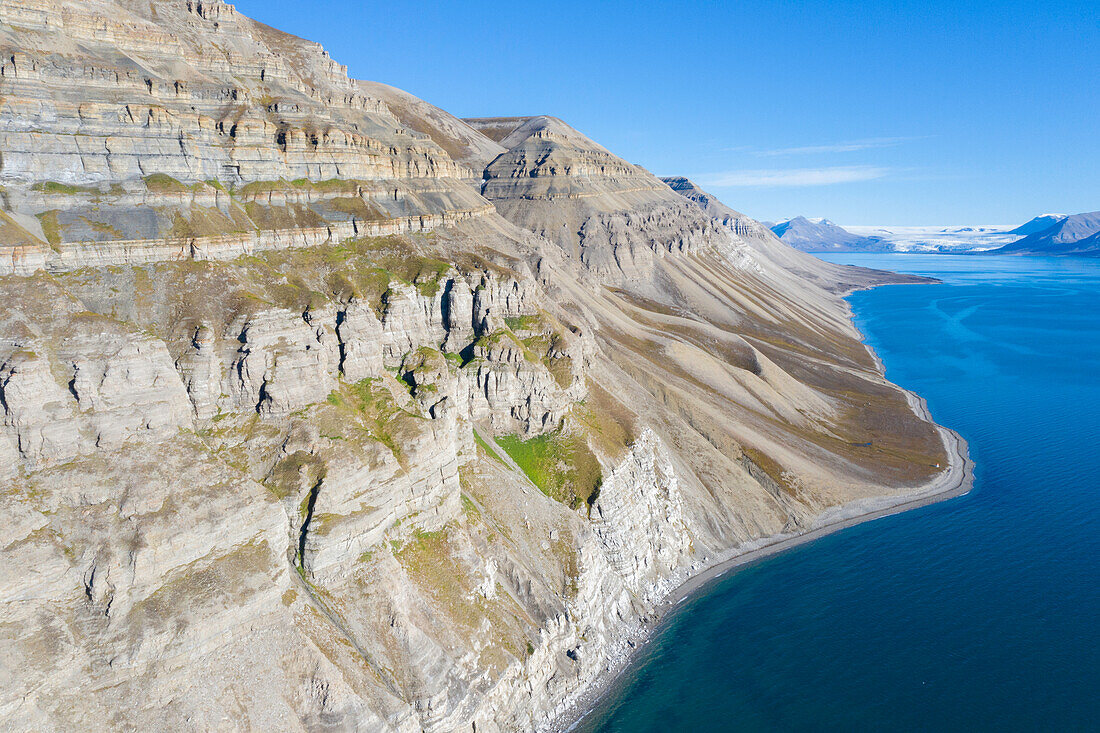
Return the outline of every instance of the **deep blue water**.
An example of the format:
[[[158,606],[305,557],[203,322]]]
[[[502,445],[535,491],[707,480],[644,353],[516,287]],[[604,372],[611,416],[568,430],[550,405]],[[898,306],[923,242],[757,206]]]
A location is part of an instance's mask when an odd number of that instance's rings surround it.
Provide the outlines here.
[[[939,277],[943,285],[888,286],[850,296],[858,326],[883,359],[890,379],[927,397],[935,419],[966,436],[977,464],[977,483],[969,495],[855,527],[762,561],[716,582],[671,614],[601,705],[579,727],[586,731],[925,731],[1100,730],[1100,260],[904,255],[837,255],[829,260]]]

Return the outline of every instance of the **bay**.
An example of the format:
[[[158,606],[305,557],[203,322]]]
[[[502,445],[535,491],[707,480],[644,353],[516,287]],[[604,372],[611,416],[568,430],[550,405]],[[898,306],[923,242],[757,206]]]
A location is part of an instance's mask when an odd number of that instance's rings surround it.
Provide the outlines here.
[[[884,361],[889,379],[926,397],[935,420],[957,430],[968,440],[977,468],[974,488],[968,495],[854,527],[761,561],[712,583],[669,615],[598,706],[577,727],[584,732],[688,731],[957,730],[1100,730],[1100,260],[883,254],[826,256],[830,261],[938,277],[944,284],[889,286],[850,295],[857,325]]]

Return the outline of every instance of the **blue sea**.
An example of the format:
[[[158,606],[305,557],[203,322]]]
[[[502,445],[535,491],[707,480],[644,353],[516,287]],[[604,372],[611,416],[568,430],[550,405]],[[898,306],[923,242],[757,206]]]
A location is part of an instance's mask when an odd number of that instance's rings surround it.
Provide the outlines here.
[[[926,397],[936,421],[958,430],[969,442],[977,467],[975,488],[969,495],[857,526],[762,561],[716,581],[670,614],[600,706],[579,725],[581,731],[1100,731],[1100,264],[1099,260],[926,255],[834,255],[831,261],[937,277],[944,284],[888,286],[850,296],[857,324],[884,361],[889,379]]]

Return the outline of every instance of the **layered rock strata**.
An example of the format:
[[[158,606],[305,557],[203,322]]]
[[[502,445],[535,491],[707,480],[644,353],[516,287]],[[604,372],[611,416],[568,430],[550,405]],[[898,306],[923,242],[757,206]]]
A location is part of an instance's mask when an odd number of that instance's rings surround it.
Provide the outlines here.
[[[371,95],[320,47],[249,20],[224,3],[9,0],[0,9],[0,46],[8,50],[0,61],[0,186],[5,187],[0,273],[144,262],[188,256],[233,256],[261,249],[339,241],[350,236],[423,231],[490,210],[474,188],[479,171],[453,159],[425,133],[406,127],[380,98]]]
[[[938,473],[946,458],[936,427],[915,415],[860,342],[838,293],[888,280],[883,274],[828,265],[783,246],[770,232],[681,179],[666,184],[552,117],[463,120],[388,86],[355,82],[320,47],[255,23],[221,1],[0,1],[0,146],[3,150],[0,282],[0,509],[7,518],[0,579],[0,724],[15,731],[72,729],[502,731],[549,729],[579,694],[607,676],[656,618],[667,591],[713,562],[867,501],[902,501]]]

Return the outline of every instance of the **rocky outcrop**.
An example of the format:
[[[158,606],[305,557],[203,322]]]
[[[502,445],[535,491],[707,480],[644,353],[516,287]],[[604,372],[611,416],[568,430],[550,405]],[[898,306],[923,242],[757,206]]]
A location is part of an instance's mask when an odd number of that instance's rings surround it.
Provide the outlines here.
[[[687,178],[679,177],[666,177],[661,179],[676,193],[693,202],[706,214],[732,230],[735,235],[744,237],[749,236],[759,237],[766,234],[767,227],[745,215],[725,205],[711,194],[698,187],[694,182]]]
[[[391,452],[377,449],[369,462],[353,452],[336,450],[325,461],[325,475],[317,489],[312,522],[307,529],[301,561],[311,575],[321,582],[341,580],[348,564],[386,541],[387,532],[404,520],[415,516],[418,531],[428,532],[437,531],[461,514],[459,467],[460,437],[455,419],[441,419],[422,423],[422,433],[414,440],[403,441],[399,459]]]
[[[163,441],[191,423],[191,406],[163,342],[110,330],[86,331],[67,340],[62,347],[50,354],[41,356],[27,347],[42,348],[43,344],[36,341],[14,352],[0,368],[0,397],[5,409],[5,424],[28,468],[39,468],[62,463],[82,453],[118,448],[130,439]]]
[[[28,467],[37,468],[59,463],[63,463],[79,453],[82,440],[80,420],[74,415],[74,397],[56,382],[49,363],[44,357],[25,349],[19,349],[9,356],[0,371],[0,394],[5,412],[4,424],[8,432],[6,446],[14,446]]]
[[[381,322],[367,303],[358,299],[352,299],[337,319],[336,331],[339,340],[340,358],[339,369],[348,381],[355,382],[381,375],[383,364],[383,330]]]
[[[221,395],[222,371],[213,330],[204,324],[196,328],[185,353],[175,364],[183,379],[186,391],[193,406],[196,416],[202,419],[209,419],[217,413],[219,400]]]
[[[174,368],[165,344],[158,339],[136,338],[131,334],[98,330],[93,333],[86,333],[66,341],[56,353],[73,375],[68,386],[81,413],[87,416],[92,426],[96,449],[110,450],[133,438],[155,441],[170,438],[182,427],[191,425],[191,406],[178,374]]]
[[[691,534],[684,519],[683,503],[675,468],[662,441],[650,430],[638,438],[627,455],[604,480],[593,512],[598,518],[593,526],[604,547],[610,562],[634,596],[649,604],[658,602],[682,580],[684,571],[693,562]]]
[[[230,325],[230,333],[237,332],[241,345],[230,371],[230,394],[237,408],[264,413],[287,413],[324,399],[335,385],[330,370],[329,354],[322,348],[315,334],[301,316],[283,311],[267,310],[248,316],[238,328],[237,324]]]
[[[384,327],[366,300],[313,304],[304,312],[256,306],[220,325],[215,318],[181,328],[178,344],[140,333],[124,322],[82,311],[56,290],[63,306],[47,331],[4,357],[0,374],[0,399],[6,415],[0,437],[24,472],[3,506],[19,519],[12,531],[31,533],[4,550],[5,562],[36,559],[37,573],[9,582],[4,598],[27,594],[29,581],[64,607],[63,618],[84,619],[85,637],[58,641],[66,654],[91,655],[89,665],[112,678],[119,702],[146,672],[168,679],[156,659],[190,647],[242,664],[246,652],[230,640],[237,618],[260,630],[264,643],[286,655],[297,645],[330,644],[332,634],[345,639],[368,666],[374,663],[380,636],[361,642],[345,607],[363,592],[349,583],[348,570],[394,542],[412,543],[465,521],[459,467],[471,461],[470,416],[523,431],[530,409],[515,413],[513,401],[538,407],[555,395],[557,420],[577,398],[575,381],[561,387],[545,363],[531,362],[519,370],[513,356],[485,347],[466,365],[444,358],[438,348],[446,341],[462,351],[482,338],[488,312],[512,319],[539,287],[531,280],[503,279],[495,273],[453,271],[427,292],[392,281],[408,308],[385,310],[390,329],[410,336],[409,348],[438,354],[430,380],[424,359],[409,368],[413,397],[384,369]],[[343,702],[340,714],[310,696],[264,713],[272,721],[288,714],[346,716],[357,724],[402,729],[410,712],[365,682],[349,688],[333,667],[354,662],[325,651],[290,654],[295,661],[263,666],[274,695],[302,674]],[[27,607],[4,617],[20,619],[25,630],[3,642],[6,659],[19,659],[30,679],[45,685],[59,669],[28,641],[45,628]],[[108,699],[101,696],[62,715],[32,703],[13,711],[5,699],[4,720],[18,727],[78,722]],[[446,704],[450,712],[413,715],[416,727],[463,719],[481,701],[478,685]],[[480,597],[500,602],[496,567],[519,574],[521,558],[508,555],[481,563]],[[200,718],[224,703],[224,691],[211,691],[207,702],[186,705],[187,715]],[[298,613],[323,615],[320,637],[294,619]],[[93,278],[69,282],[93,301],[103,286]],[[561,343],[544,354],[584,361],[577,346]],[[406,633],[427,639],[431,629],[415,616],[404,622]],[[167,312],[178,313],[181,294],[158,288]],[[136,319],[159,312],[162,305],[136,303]],[[556,427],[540,411],[531,432]],[[67,524],[73,513],[86,517],[76,535]],[[229,604],[233,613],[206,619],[218,604]],[[437,384],[440,391],[421,405],[418,394]],[[52,556],[55,541],[69,543],[59,559]],[[483,376],[501,364],[507,367],[492,382]],[[519,329],[529,339],[551,327]],[[480,384],[477,400],[470,397],[466,384]],[[116,503],[124,509],[117,519],[105,507]],[[126,720],[141,720],[137,709],[122,712]],[[95,660],[107,654],[117,672]],[[130,472],[143,477],[138,483],[120,478]],[[535,607],[549,603],[542,590]],[[468,286],[478,282],[478,299]]]
[[[629,212],[596,215],[586,220],[579,231],[579,251],[581,261],[593,272],[606,279],[647,279],[653,275],[657,259],[668,254],[698,252],[709,249],[722,240],[717,223],[699,219],[696,212],[685,213],[684,207],[679,204],[675,206],[662,206],[649,209],[641,213]]]
[[[559,244],[568,255],[580,260],[604,282],[626,282],[653,277],[655,260],[667,253],[695,251],[714,243],[717,224],[647,171],[624,161],[555,117],[491,118],[466,120],[473,126],[484,131],[509,149],[487,166],[482,192],[506,218]]]
[[[536,354],[511,331],[497,330],[478,340],[472,347],[473,364],[464,369],[464,386],[469,404],[469,415],[474,421],[486,422],[500,433],[513,432],[519,424],[523,433],[539,433],[554,429],[574,404],[582,400],[586,392],[584,379],[587,360],[584,339],[558,335],[543,354]]]

